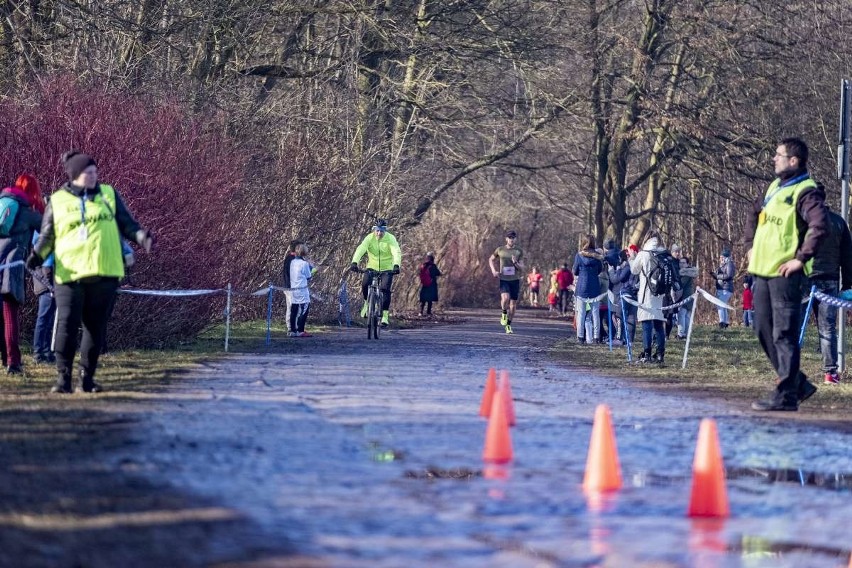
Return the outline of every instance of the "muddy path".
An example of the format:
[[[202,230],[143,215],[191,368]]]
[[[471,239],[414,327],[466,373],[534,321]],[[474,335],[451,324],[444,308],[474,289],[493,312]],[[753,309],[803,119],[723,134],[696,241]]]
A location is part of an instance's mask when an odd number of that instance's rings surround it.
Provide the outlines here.
[[[388,332],[368,343],[364,330],[352,329],[296,340],[276,354],[244,354],[217,361],[136,391],[64,398],[0,396],[0,566],[717,566],[838,566],[848,562],[850,544],[844,522],[852,517],[850,434],[795,419],[758,416],[745,403],[642,390],[624,381],[558,366],[547,358],[549,344],[568,334],[567,324],[521,314],[510,337],[497,324],[497,312],[468,312],[466,324]],[[700,418],[716,418],[729,474],[732,519],[718,525],[696,524],[685,518],[692,458]],[[482,476],[481,455],[485,426],[477,413],[487,368],[509,369],[519,422],[512,432],[516,460],[497,475]],[[626,489],[603,503],[589,503],[580,489],[593,412],[599,402],[612,407]]]

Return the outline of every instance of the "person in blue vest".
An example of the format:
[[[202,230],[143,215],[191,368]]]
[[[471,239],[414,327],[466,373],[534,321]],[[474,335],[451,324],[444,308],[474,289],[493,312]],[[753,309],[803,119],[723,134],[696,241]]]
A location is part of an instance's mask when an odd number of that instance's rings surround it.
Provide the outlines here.
[[[97,163],[91,156],[73,150],[63,156],[63,165],[69,181],[52,194],[45,211],[38,240],[27,262],[29,269],[38,268],[50,254],[54,254],[55,299],[57,307],[54,343],[58,377],[51,393],[72,393],[73,360],[77,347],[77,336],[81,323],[83,330],[80,361],[80,383],[77,391],[98,392],[103,389],[94,379],[110,309],[119,281],[125,274],[121,242],[122,237],[150,252],[153,242],[150,232],[142,228],[129,212],[120,196],[112,186],[99,183]]]
[[[825,205],[825,193],[811,177],[807,169],[808,147],[800,138],[786,138],[778,144],[773,160],[776,177],[764,195],[756,200],[747,233],[752,239],[749,257],[748,272],[754,276],[753,302],[754,306],[754,327],[760,344],[776,373],[777,386],[767,399],[754,402],[751,409],[761,411],[797,411],[800,403],[814,394],[817,389],[800,370],[799,334],[801,319],[801,291],[806,278],[811,272],[811,262],[828,233],[828,217]]]

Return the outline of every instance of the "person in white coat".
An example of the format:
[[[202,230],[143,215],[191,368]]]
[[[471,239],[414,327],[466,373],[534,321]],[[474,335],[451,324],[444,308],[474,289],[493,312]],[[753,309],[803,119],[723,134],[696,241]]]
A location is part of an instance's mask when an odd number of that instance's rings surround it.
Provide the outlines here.
[[[651,293],[648,277],[653,267],[654,260],[653,253],[666,251],[662,245],[659,233],[655,231],[650,231],[642,247],[638,253],[631,250],[629,260],[632,274],[639,274],[639,288],[637,299],[639,306],[637,312],[637,320],[641,322],[643,334],[643,353],[639,359],[640,363],[655,361],[662,365],[664,360],[665,346],[665,333],[663,307],[663,295],[655,295]],[[652,356],[653,337],[656,336],[657,352]]]
[[[304,258],[308,253],[308,246],[302,242],[295,246],[294,257],[289,264],[290,278],[290,289],[287,293],[289,302],[288,319],[288,337],[309,337],[312,335],[304,330],[310,305],[309,282],[313,274],[314,270],[310,263]]]

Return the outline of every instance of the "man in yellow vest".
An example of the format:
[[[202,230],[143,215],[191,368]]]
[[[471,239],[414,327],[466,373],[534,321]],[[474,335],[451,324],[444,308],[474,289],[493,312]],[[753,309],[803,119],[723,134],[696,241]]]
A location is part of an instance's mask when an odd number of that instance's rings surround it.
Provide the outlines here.
[[[393,276],[399,274],[402,255],[400,247],[394,235],[387,231],[387,223],[385,219],[379,218],[372,227],[372,232],[365,236],[353,255],[350,268],[354,272],[358,272],[358,264],[366,253],[368,257],[367,269],[380,273],[380,287],[383,292],[381,326],[386,328],[389,324],[389,314]],[[364,304],[360,313],[362,317],[366,317],[368,308],[367,299],[372,276],[369,272],[365,272],[362,282],[362,293]]]
[[[770,185],[765,195],[756,200],[748,234],[753,236],[749,259],[748,271],[754,276],[754,326],[760,344],[770,361],[777,375],[778,384],[768,399],[754,402],[751,408],[761,411],[797,411],[799,404],[816,392],[816,388],[800,370],[800,352],[798,338],[801,319],[801,304],[803,283],[810,272],[811,262],[827,232],[828,222],[824,192],[809,175],[807,168],[808,146],[799,138],[786,138],[779,143],[773,161],[776,178]]]

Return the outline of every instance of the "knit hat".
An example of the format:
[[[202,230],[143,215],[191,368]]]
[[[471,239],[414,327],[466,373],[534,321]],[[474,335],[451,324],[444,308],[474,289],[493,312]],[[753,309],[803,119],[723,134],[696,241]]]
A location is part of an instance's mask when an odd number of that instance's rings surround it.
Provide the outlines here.
[[[724,257],[729,257],[731,256],[731,252],[729,249],[725,248],[724,248],[721,253],[721,256]]]
[[[94,159],[88,155],[75,150],[64,154],[62,158],[65,171],[71,181],[75,180],[86,168],[92,165],[97,165]]]
[[[672,244],[670,249],[672,253],[681,251],[681,247],[677,244]]]

